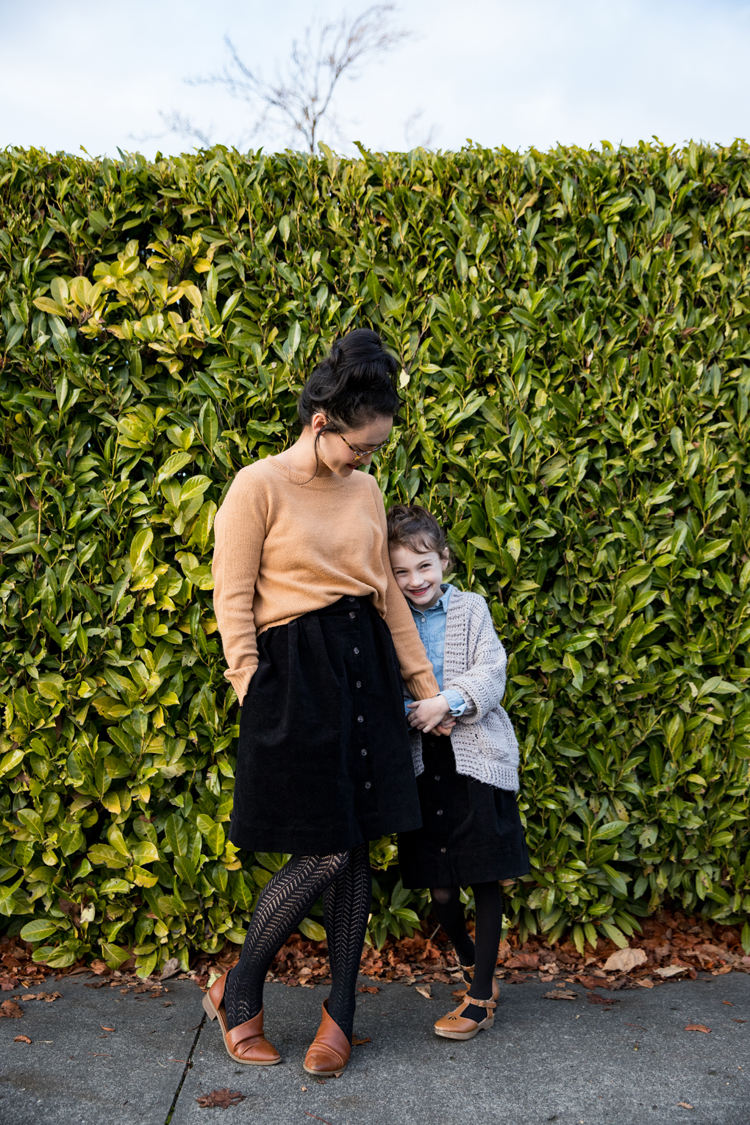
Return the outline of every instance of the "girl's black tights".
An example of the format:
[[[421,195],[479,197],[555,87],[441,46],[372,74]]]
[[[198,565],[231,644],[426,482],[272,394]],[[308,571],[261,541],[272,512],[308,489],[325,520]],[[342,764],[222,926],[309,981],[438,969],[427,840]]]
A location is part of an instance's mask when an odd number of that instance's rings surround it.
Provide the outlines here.
[[[459,962],[463,965],[475,965],[474,977],[467,996],[479,999],[490,999],[492,994],[492,984],[502,932],[503,908],[502,895],[498,881],[473,884],[476,914],[475,943],[468,935],[459,887],[431,888],[433,914],[454,946]],[[485,1010],[476,1006],[471,1006],[462,1013],[468,1018],[480,1021],[487,1015]]]
[[[328,855],[293,856],[283,868],[276,872],[261,893],[247,933],[239,961],[227,978],[224,999],[229,1029],[253,1018],[262,1009],[264,980],[274,957],[321,894],[325,893],[325,922],[333,984],[328,1003],[329,1014],[351,1039],[357,976],[371,902],[371,879],[367,844],[350,851]]]

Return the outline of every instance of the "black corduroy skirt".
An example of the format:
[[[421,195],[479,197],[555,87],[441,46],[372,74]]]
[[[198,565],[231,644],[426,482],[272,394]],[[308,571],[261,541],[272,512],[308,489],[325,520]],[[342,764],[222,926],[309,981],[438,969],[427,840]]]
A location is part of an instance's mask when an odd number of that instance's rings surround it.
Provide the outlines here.
[[[342,597],[338,602],[266,631],[258,637],[259,662],[242,706],[234,799],[229,836],[234,845],[250,850],[308,854],[329,854],[345,851],[382,835],[415,829],[421,822],[398,663],[389,628],[367,597]]]
[[[516,878],[529,872],[530,864],[515,793],[494,787],[473,778],[457,773],[450,737],[429,734],[422,737],[424,771],[417,780],[423,825],[420,829],[401,833],[398,838],[398,855],[403,884],[407,888],[470,886],[476,883]]]

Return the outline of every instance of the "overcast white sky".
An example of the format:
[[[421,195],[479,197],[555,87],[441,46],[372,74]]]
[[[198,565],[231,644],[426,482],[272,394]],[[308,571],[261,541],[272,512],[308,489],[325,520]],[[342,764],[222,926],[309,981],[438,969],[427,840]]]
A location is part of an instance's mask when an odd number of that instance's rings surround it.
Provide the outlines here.
[[[749,134],[750,0],[402,0],[397,19],[415,35],[381,61],[371,63],[356,81],[343,81],[338,106],[342,136],[323,131],[323,138],[340,151],[350,151],[355,138],[372,148],[405,149],[426,139],[432,126],[434,147],[458,148],[469,138],[486,146],[548,147],[558,142],[597,146],[601,139],[629,143],[657,135],[662,141],[680,144],[690,139],[724,143]],[[218,90],[186,86],[184,77],[219,70],[225,59],[224,36],[229,33],[247,62],[273,72],[275,60],[288,56],[291,42],[316,15],[329,18],[361,12],[366,3],[317,0],[135,0],[0,0],[0,145],[34,146],[117,156],[117,149],[174,152],[191,146],[173,135],[144,140],[163,130],[158,111],[179,110],[209,132],[216,142],[283,148],[289,139],[269,129],[248,140],[249,108]],[[423,114],[407,134],[406,121],[420,109]]]

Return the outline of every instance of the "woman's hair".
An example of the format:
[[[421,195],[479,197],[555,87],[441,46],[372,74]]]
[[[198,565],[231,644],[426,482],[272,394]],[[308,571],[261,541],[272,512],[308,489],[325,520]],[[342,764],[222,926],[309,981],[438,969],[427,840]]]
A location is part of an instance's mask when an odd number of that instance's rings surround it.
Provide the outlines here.
[[[389,510],[387,520],[389,544],[403,546],[417,553],[437,552],[441,557],[448,546],[446,535],[435,517],[425,509],[419,506],[394,505]]]
[[[378,334],[370,329],[355,329],[334,343],[328,355],[313,371],[303,388],[297,403],[298,415],[304,427],[310,425],[313,415],[318,412],[325,413],[329,421],[321,432],[326,432],[337,426],[350,429],[367,423],[376,417],[397,415],[401,402],[394,382],[398,364],[397,359],[386,351]]]

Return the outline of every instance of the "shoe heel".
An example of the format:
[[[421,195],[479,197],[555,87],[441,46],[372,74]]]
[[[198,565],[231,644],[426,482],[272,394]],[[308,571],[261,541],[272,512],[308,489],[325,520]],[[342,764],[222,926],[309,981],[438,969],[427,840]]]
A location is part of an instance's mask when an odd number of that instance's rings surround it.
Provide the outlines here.
[[[207,992],[203,997],[202,1005],[210,1020],[215,1020],[218,1018],[218,1014]]]

